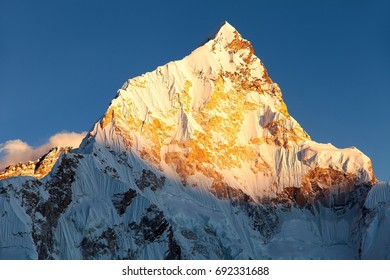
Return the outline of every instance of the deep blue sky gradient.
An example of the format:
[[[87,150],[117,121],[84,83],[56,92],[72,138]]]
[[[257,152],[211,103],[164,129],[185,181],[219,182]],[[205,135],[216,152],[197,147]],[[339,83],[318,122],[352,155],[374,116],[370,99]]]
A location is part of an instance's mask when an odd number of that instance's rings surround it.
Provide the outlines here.
[[[172,60],[181,59],[199,45],[222,21],[227,20],[247,39],[253,43],[256,55],[264,62],[272,79],[279,84],[290,113],[317,142],[331,143],[338,147],[356,146],[371,158],[377,177],[390,182],[390,1],[345,1],[341,0],[315,1],[245,1],[124,1],[40,0],[34,1],[0,0],[0,143],[13,139],[20,139],[34,146],[42,144],[52,135],[63,130],[79,132],[89,130],[96,120],[102,116],[116,92],[127,79],[149,71]]]

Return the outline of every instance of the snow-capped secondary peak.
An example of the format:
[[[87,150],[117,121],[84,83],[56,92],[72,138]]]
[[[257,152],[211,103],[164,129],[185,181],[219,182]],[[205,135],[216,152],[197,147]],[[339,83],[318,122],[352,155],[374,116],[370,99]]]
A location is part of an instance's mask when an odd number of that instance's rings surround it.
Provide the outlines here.
[[[254,49],[250,42],[242,37],[234,27],[225,22],[211,39],[182,60],[171,62],[152,71],[127,81],[118,92],[104,116],[80,147],[82,151],[97,141],[103,145],[114,146],[120,150],[133,153],[168,176],[179,179],[186,185],[196,186],[202,181],[205,188],[219,195],[226,192],[226,187],[241,191],[255,199],[267,196],[274,196],[288,187],[299,188],[307,182],[307,176],[321,169],[333,169],[340,180],[349,173],[349,184],[375,182],[369,158],[356,149],[338,149],[332,146],[326,149],[311,140],[309,136],[289,114],[278,85],[271,80],[262,62],[254,53]],[[301,156],[311,154],[311,157]]]
[[[1,180],[17,176],[31,176],[40,179],[46,176],[52,169],[55,164],[62,153],[68,153],[73,149],[70,147],[55,147],[35,161],[31,161],[23,163],[21,162],[13,165],[7,166],[4,170],[0,172],[0,180]]]

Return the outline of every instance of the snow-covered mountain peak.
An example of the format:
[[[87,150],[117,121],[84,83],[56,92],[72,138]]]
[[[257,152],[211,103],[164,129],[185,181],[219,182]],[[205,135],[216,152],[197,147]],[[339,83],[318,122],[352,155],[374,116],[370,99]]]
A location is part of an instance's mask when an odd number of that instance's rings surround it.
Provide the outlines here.
[[[228,42],[231,42],[233,38],[237,35],[241,37],[241,36],[238,32],[231,24],[226,21],[224,21],[217,30],[212,36],[210,36],[212,40],[216,40],[220,41],[224,40]]]
[[[348,184],[371,182],[375,180],[369,158],[359,152],[348,149],[323,149],[317,143],[313,142],[295,119],[290,116],[278,85],[271,80],[264,65],[256,55],[250,42],[242,37],[227,21],[221,27],[213,38],[181,60],[171,62],[152,71],[131,79],[124,84],[102,118],[81,145],[80,151],[90,151],[96,143],[124,152],[131,153],[171,178],[179,178],[186,185],[198,185],[200,181],[210,192],[223,196],[227,188],[241,191],[255,199],[265,196],[273,196],[288,187],[299,188],[307,182],[307,176],[317,178],[314,173],[321,171],[323,176],[338,176],[340,183],[345,175],[350,173]],[[329,169],[336,172],[322,172]]]
[[[256,61],[256,57],[254,55],[254,50],[252,44],[247,40],[242,38],[241,34],[231,25],[225,21],[215,33],[210,38],[204,45],[194,51],[188,58],[200,59],[200,56],[206,63],[207,61],[206,68],[211,66],[212,69],[218,72],[221,68],[226,71],[230,70],[233,71],[240,70],[236,68],[242,66],[242,62],[249,65]],[[216,65],[214,60],[218,60]]]

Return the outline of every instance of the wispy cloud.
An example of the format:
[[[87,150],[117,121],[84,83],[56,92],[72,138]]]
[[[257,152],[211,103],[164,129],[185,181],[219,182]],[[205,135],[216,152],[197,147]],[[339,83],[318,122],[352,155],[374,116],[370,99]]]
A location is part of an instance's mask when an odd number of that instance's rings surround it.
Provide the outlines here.
[[[48,141],[44,144],[38,147],[33,147],[19,139],[14,140],[10,140],[4,143],[0,143],[0,171],[9,165],[14,164],[20,162],[25,162],[38,159],[39,157],[48,152],[51,148],[56,147],[63,147],[67,146],[78,147],[85,136],[87,132],[75,133],[77,132],[60,132],[50,137]]]

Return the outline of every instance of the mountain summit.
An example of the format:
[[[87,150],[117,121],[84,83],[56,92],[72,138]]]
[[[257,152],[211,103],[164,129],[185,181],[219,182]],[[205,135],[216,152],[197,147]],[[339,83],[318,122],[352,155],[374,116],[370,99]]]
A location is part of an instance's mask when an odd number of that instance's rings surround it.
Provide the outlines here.
[[[371,183],[375,181],[369,158],[355,148],[341,150],[329,145],[324,145],[313,142],[305,131],[289,114],[278,85],[272,81],[261,61],[255,56],[253,46],[238,33],[229,23],[225,22],[220,28],[214,37],[182,60],[169,63],[141,76],[128,80],[118,92],[104,116],[95,126],[88,139],[80,147],[81,152],[96,142],[113,147],[119,151],[130,151],[138,157],[170,177],[182,181],[184,185],[194,186],[202,182],[202,187],[222,197],[228,188],[241,191],[256,200],[265,196],[273,197],[288,187],[299,188],[309,181],[329,180],[321,177],[332,177],[336,183],[354,184]]]
[[[389,185],[376,182],[369,158],[355,148],[338,149],[330,144],[315,143],[288,112],[278,85],[272,81],[261,61],[255,56],[253,45],[226,21],[211,39],[181,60],[172,62],[125,82],[100,120],[95,124],[78,149],[59,155],[51,172],[41,180],[31,177],[14,177],[0,181],[0,259],[254,259],[273,258],[334,259],[389,258],[390,241],[386,234],[390,228],[390,219],[384,218],[390,201]]]

